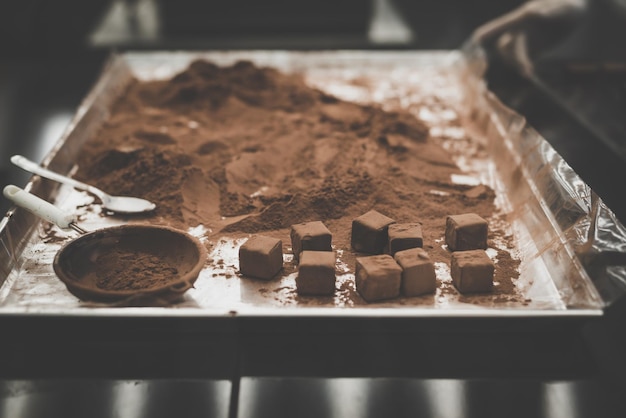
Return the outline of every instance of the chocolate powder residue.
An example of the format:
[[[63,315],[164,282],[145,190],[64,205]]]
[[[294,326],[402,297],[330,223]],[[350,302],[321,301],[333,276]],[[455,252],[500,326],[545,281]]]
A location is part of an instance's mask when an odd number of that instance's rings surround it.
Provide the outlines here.
[[[156,255],[137,251],[120,251],[112,250],[100,256],[97,261],[94,269],[96,273],[95,285],[100,289],[115,291],[148,289],[157,288],[173,282],[178,274],[178,270],[163,263],[162,259]]]
[[[477,189],[451,182],[451,174],[462,174],[448,153],[429,137],[429,127],[408,113],[385,111],[374,105],[367,106],[343,101],[306,85],[300,76],[283,74],[271,68],[259,68],[248,62],[239,62],[229,67],[219,67],[206,61],[197,61],[170,80],[146,82],[134,81],[113,107],[110,119],[96,135],[88,141],[80,157],[77,178],[117,194],[143,197],[157,203],[154,218],[184,229],[201,223],[212,230],[212,240],[224,235],[239,238],[255,232],[280,237],[288,250],[291,224],[321,219],[333,233],[333,246],[344,251],[343,261],[353,269],[355,255],[350,249],[351,220],[373,208],[399,222],[422,222],[425,247],[434,262],[450,263],[450,253],[441,245],[447,214],[474,212],[488,219],[494,211],[494,192],[484,185]],[[500,254],[495,280],[508,284],[517,277],[518,261]],[[492,234],[504,234],[496,229]]]

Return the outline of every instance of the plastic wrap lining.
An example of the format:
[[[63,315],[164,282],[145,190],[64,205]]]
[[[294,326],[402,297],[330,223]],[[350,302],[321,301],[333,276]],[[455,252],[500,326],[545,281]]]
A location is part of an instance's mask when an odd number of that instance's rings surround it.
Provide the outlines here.
[[[484,93],[481,96],[488,100],[500,125],[508,132],[508,143],[520,157],[518,162],[535,184],[536,190],[535,196],[540,200],[548,216],[554,219],[563,234],[563,238],[571,247],[601,296],[605,306],[622,297],[626,291],[626,229],[615,215],[542,136],[528,124],[524,118],[507,107],[488,91],[483,76],[487,66],[484,51],[480,46],[469,43],[463,49],[463,64],[468,74],[468,80],[473,81],[473,88]]]

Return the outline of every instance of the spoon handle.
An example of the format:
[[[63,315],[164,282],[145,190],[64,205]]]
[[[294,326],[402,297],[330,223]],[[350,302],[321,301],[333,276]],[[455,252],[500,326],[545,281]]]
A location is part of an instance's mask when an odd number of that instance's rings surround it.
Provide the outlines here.
[[[27,159],[26,157],[19,155],[15,155],[11,157],[11,162],[15,165],[29,172],[63,184],[69,185],[77,189],[89,192],[96,195],[102,199],[102,191],[94,187],[71,178],[52,171],[42,167],[36,163]]]
[[[76,219],[73,215],[65,212],[48,202],[14,185],[9,185],[4,188],[3,193],[6,198],[10,200],[18,206],[31,212],[37,216],[47,221],[55,224],[62,229],[67,229],[72,228],[72,224],[75,224]]]

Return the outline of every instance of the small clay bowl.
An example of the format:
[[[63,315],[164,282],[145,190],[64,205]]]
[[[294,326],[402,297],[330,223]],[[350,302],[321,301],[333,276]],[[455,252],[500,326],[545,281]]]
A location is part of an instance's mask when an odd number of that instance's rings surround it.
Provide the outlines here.
[[[207,256],[206,250],[199,240],[181,231],[169,227],[145,225],[125,225],[116,227],[106,228],[85,234],[63,246],[56,255],[53,264],[54,271],[71,293],[82,299],[96,301],[142,300],[147,299],[174,300],[191,287],[197,278],[205,263]]]

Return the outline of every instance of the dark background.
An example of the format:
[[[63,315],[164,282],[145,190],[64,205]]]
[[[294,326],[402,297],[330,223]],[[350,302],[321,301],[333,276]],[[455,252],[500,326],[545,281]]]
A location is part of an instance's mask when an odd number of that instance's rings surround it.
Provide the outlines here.
[[[58,138],[95,80],[111,50],[141,49],[452,49],[460,47],[476,27],[516,7],[521,1],[414,0],[377,1],[337,0],[300,1],[100,0],[25,0],[0,2],[0,184],[24,185],[30,176],[9,164],[9,156],[19,153],[39,162]],[[626,417],[623,395],[626,391],[626,307],[622,300],[608,309],[604,318],[591,322],[560,340],[560,336],[545,337],[543,348],[511,351],[511,362],[538,365],[527,375],[514,368],[509,372],[496,362],[483,376],[459,371],[457,362],[439,364],[439,374],[402,378],[338,380],[278,378],[241,380],[238,409],[240,416],[346,416],[354,414],[373,416],[473,416]],[[494,54],[486,77],[491,89],[508,105],[522,113],[550,142],[621,218],[626,221],[626,204],[622,198],[626,161],[622,155],[626,83],[626,74],[617,67],[607,70],[604,61],[619,62],[624,41],[607,25],[599,44],[619,53],[599,57],[581,56],[591,69],[583,73],[570,72],[562,62],[548,62],[536,79],[528,79]],[[54,367],[34,366],[28,355],[39,358],[46,344],[19,333],[19,323],[7,321],[0,328],[24,342],[23,355],[9,368],[0,368],[0,416],[217,416],[227,414],[230,389],[228,382],[179,379],[175,365],[167,368],[169,374],[147,373],[152,379],[135,381],[96,359],[91,373],[69,372],[55,377]],[[569,347],[578,359],[556,371],[548,354],[566,350],[562,358],[568,359]],[[401,348],[399,343],[370,343],[388,357]],[[4,213],[10,205],[0,198],[0,212]],[[126,401],[120,400],[121,392],[133,394]],[[599,22],[608,22],[607,15],[600,14]],[[462,339],[457,350],[463,355]]]

